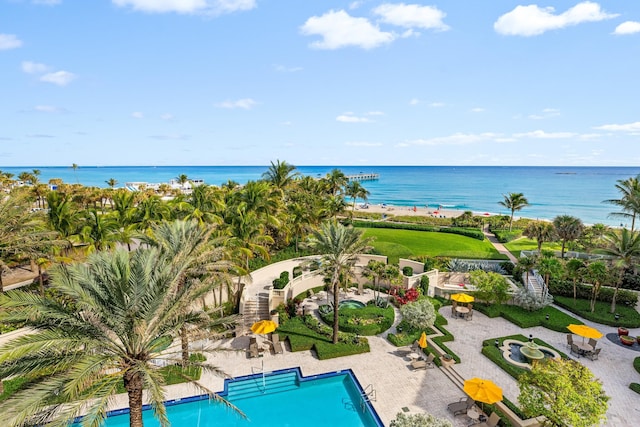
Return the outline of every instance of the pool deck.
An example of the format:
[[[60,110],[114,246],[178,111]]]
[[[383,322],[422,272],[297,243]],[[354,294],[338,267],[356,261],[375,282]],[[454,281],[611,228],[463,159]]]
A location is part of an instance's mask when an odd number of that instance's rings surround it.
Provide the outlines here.
[[[285,346],[284,354],[277,355],[267,354],[262,358],[248,359],[246,353],[249,337],[239,337],[215,343],[221,350],[210,355],[209,360],[229,375],[234,377],[259,372],[264,365],[265,371],[295,367],[301,367],[302,374],[307,376],[352,368],[363,388],[371,384],[376,392],[376,399],[372,404],[386,426],[404,407],[412,414],[427,412],[452,421],[454,426],[468,426],[470,419],[463,415],[453,417],[447,410],[447,404],[466,396],[464,392],[453,383],[440,368],[414,371],[410,366],[410,360],[395,353],[396,347],[389,343],[383,334],[369,338],[371,353],[320,361],[311,351],[292,352]],[[453,368],[465,379],[480,377],[491,379],[503,389],[505,397],[517,403],[518,389],[516,381],[480,353],[482,340],[519,333],[527,336],[531,334],[568,354],[566,346],[566,334],[539,327],[522,329],[502,318],[491,319],[476,311],[472,321],[449,318],[450,307],[442,307],[441,312],[449,321],[448,330],[455,336],[455,340],[446,344],[463,360]],[[603,381],[605,392],[611,397],[607,414],[608,426],[640,426],[639,396],[628,388],[629,382],[640,382],[640,376],[633,371],[632,362],[639,353],[621,347],[602,337],[597,346],[602,348],[599,360],[592,361],[584,357],[576,359],[591,369],[595,376]],[[168,387],[168,400],[199,393],[192,385],[182,384]],[[201,382],[215,392],[223,390],[224,379],[205,374]],[[615,328],[583,321],[605,333],[615,332]],[[348,295],[350,299],[368,300],[372,298],[372,294],[361,296]],[[640,335],[640,329],[630,330],[630,335]],[[619,375],[622,368],[624,375]]]

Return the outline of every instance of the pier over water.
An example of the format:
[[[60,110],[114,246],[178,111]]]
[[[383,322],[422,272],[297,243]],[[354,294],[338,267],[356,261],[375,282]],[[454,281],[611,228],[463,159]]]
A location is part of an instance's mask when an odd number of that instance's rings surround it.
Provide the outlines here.
[[[356,174],[346,175],[347,181],[367,181],[378,180],[379,178],[379,174],[375,173],[360,173]]]

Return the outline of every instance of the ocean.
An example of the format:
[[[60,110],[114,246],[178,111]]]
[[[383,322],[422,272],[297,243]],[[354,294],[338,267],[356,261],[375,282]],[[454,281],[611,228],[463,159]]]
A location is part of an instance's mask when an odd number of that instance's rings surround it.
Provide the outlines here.
[[[640,167],[532,167],[512,166],[504,167],[476,166],[301,166],[296,169],[302,174],[317,177],[323,176],[336,167],[346,174],[379,173],[379,180],[361,182],[370,193],[368,203],[377,204],[384,203],[397,206],[439,207],[495,214],[511,214],[507,209],[497,203],[503,199],[503,195],[512,192],[523,193],[530,204],[515,215],[530,218],[551,219],[559,215],[570,215],[578,217],[586,224],[602,223],[613,226],[625,225],[619,220],[608,216],[618,208],[602,201],[620,197],[615,187],[616,182],[640,174]],[[260,179],[269,166],[143,166],[95,167],[81,166],[74,171],[71,167],[0,167],[1,171],[13,173],[17,177],[20,172],[37,169],[41,171],[40,180],[46,182],[52,178],[59,178],[68,183],[80,183],[87,186],[107,187],[106,181],[113,177],[121,188],[125,182],[140,181],[154,183],[167,182],[183,173],[192,179],[202,179],[208,184],[219,185],[230,180],[243,184],[248,181]]]

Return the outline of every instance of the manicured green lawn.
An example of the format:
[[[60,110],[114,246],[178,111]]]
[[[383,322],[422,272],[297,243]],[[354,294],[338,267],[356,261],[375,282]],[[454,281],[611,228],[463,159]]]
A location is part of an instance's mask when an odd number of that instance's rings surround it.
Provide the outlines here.
[[[630,307],[623,304],[617,304],[615,313],[610,313],[610,302],[596,301],[595,310],[592,314],[590,310],[590,301],[585,299],[578,299],[574,302],[573,297],[555,296],[555,303],[564,308],[586,319],[602,324],[612,326],[621,326],[629,328],[635,328],[640,327],[640,314],[634,307]],[[619,314],[618,320],[615,319],[615,314]]]
[[[407,230],[364,228],[364,237],[376,237],[372,245],[375,252],[389,257],[390,263],[397,263],[399,257],[408,258],[414,256],[439,256],[455,258],[494,259],[507,259],[497,252],[490,242],[453,234]]]
[[[533,239],[529,239],[524,237],[505,244],[503,245],[516,257],[520,257],[520,252],[523,250],[537,250],[537,241]],[[554,242],[548,243],[543,243],[542,248],[544,250],[552,250],[557,251],[561,250],[561,245]]]

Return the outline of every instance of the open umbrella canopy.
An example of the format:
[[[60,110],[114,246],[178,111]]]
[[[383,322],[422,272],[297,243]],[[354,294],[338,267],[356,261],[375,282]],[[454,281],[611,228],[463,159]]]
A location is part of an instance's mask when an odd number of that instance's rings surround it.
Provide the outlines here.
[[[457,293],[459,294],[455,294],[451,295],[451,299],[461,303],[469,303],[474,301],[475,300],[473,296],[463,293]]]
[[[251,326],[251,332],[258,334],[267,334],[272,332],[277,329],[277,324],[270,320],[262,320],[255,323]]]
[[[418,341],[418,345],[423,349],[427,347],[427,337],[425,332],[422,332],[422,333]]]
[[[489,404],[495,403],[503,399],[502,389],[490,380],[482,379],[477,377],[465,381],[463,389],[473,400]]]
[[[590,338],[599,339],[604,335],[596,329],[586,325],[571,324],[566,328],[570,331],[575,334],[585,338]]]

